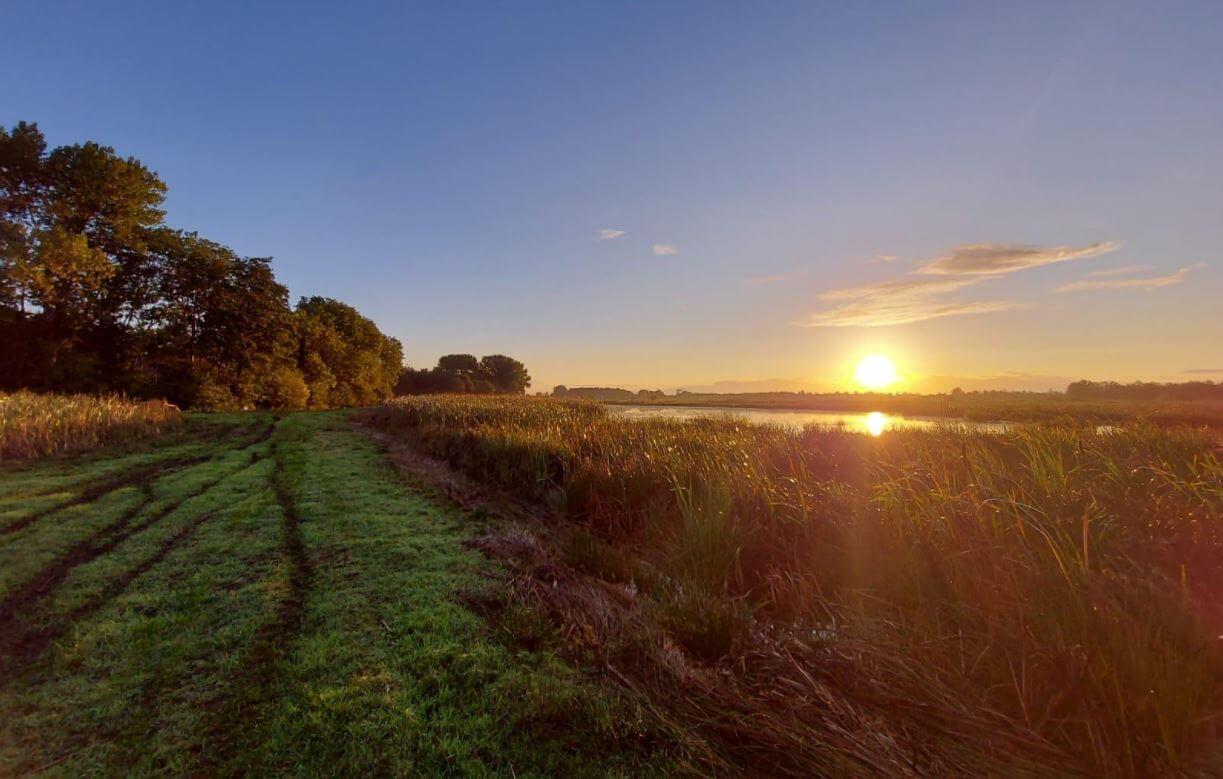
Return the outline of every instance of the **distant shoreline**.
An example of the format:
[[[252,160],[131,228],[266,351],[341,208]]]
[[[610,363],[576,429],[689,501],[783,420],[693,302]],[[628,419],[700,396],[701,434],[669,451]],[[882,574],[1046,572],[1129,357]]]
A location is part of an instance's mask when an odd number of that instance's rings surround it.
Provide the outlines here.
[[[1223,426],[1223,404],[1210,402],[1198,403],[1181,402],[1151,403],[1114,400],[1073,400],[1061,394],[1013,393],[946,395],[892,395],[877,393],[775,397],[760,397],[753,394],[690,394],[663,398],[597,399],[606,405],[742,409],[839,413],[868,413],[874,411],[912,417],[955,418],[985,422],[1003,422],[1052,421],[1063,418],[1104,422],[1148,421],[1166,425],[1177,424]]]

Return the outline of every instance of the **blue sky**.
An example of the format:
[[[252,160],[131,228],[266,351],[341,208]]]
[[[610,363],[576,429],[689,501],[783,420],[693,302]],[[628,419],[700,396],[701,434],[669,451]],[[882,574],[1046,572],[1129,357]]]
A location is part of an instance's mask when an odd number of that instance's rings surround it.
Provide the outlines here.
[[[1068,378],[1223,379],[1223,282],[1218,255],[1223,222],[1223,7],[1216,3],[574,3],[8,3],[5,68],[0,69],[0,122],[37,121],[52,144],[97,140],[141,159],[169,183],[168,220],[256,257],[270,255],[293,296],[322,293],[352,303],[404,342],[410,364],[429,365],[443,352],[510,353],[528,362],[540,390],[557,383],[638,386],[843,386],[855,360],[868,350],[890,353],[913,388],[1058,385]]]

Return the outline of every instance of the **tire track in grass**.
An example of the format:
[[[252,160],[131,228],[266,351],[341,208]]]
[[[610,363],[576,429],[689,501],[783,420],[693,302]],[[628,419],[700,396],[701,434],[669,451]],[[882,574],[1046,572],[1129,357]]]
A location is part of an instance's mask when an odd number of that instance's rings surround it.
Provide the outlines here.
[[[276,417],[261,431],[252,436],[244,438],[235,445],[225,447],[220,451],[206,454],[168,458],[132,468],[124,473],[103,477],[86,483],[79,493],[73,497],[31,513],[0,528],[0,536],[9,535],[22,530],[47,517],[75,506],[91,503],[110,493],[125,487],[134,486],[144,488],[163,476],[201,464],[222,454],[258,445],[269,439],[280,417]]]
[[[195,456],[173,458],[145,465],[114,476],[105,477],[88,484],[74,497],[31,513],[14,521],[0,529],[0,536],[12,534],[22,530],[49,516],[73,507],[94,502],[110,493],[126,487],[135,486],[143,489],[159,477],[203,463],[210,459],[213,455],[199,455]]]
[[[270,485],[282,512],[281,556],[288,565],[288,592],[277,605],[275,618],[261,627],[252,638],[250,656],[245,672],[233,681],[227,695],[220,695],[209,724],[205,727],[200,742],[191,749],[198,763],[198,771],[214,774],[226,760],[240,753],[237,746],[250,736],[250,731],[243,728],[251,713],[270,700],[278,665],[287,654],[293,640],[302,630],[305,620],[306,602],[314,580],[314,568],[301,533],[302,519],[295,492],[289,484],[284,460],[278,441],[273,441],[270,452],[274,462]]]
[[[214,510],[192,520],[163,543],[153,555],[121,575],[94,597],[57,621],[49,612],[44,602],[64,581],[73,569],[113,551],[125,540],[156,525],[191,500],[202,496],[222,482],[251,468],[262,459],[256,450],[248,462],[238,469],[208,481],[180,498],[158,509],[139,523],[131,524],[131,520],[149,504],[147,500],[72,549],[69,553],[11,594],[0,606],[0,669],[28,664],[39,657],[74,624],[91,615],[130,586],[133,581],[161,561],[205,522],[216,514]],[[21,622],[36,626],[24,632],[15,629]],[[274,429],[274,424],[266,430],[264,439],[269,438]],[[264,441],[249,445],[256,446]]]

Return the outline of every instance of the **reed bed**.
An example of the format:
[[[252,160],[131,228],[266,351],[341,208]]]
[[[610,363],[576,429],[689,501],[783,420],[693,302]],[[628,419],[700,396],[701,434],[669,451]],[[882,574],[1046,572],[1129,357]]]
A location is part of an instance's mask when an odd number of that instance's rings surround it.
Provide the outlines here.
[[[590,613],[592,587],[560,604],[554,567],[549,588],[536,579],[518,588],[524,600],[544,608],[570,636],[683,725],[705,730],[717,758],[778,773],[996,773],[1146,775],[1218,770],[1223,704],[1223,471],[1215,435],[1203,429],[1137,426],[1098,431],[1092,425],[1021,426],[997,435],[954,429],[892,431],[877,439],[832,428],[787,429],[728,420],[622,420],[595,404],[540,398],[435,396],[395,400],[374,413],[373,422],[484,482],[549,506],[570,521],[562,557],[570,568],[631,596],[634,612],[615,623]]]
[[[59,395],[18,392],[14,394],[0,394],[0,462],[46,456],[72,450],[88,449],[106,444],[158,435],[182,424],[181,414],[177,408],[163,401],[134,401],[118,397],[99,397],[84,395]]]

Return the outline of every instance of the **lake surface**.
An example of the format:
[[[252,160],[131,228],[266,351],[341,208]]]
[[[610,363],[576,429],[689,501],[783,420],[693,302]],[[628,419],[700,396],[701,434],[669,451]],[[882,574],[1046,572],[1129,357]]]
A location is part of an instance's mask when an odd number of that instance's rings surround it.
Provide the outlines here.
[[[991,432],[1006,431],[1008,424],[1000,422],[974,422],[962,418],[932,417],[911,417],[880,412],[850,412],[728,407],[631,405],[607,404],[607,409],[611,414],[637,420],[660,418],[678,419],[721,418],[731,417],[754,423],[778,424],[799,429],[810,424],[844,427],[848,430],[878,436],[889,430],[900,429],[927,429],[942,426],[953,426],[974,431]]]

